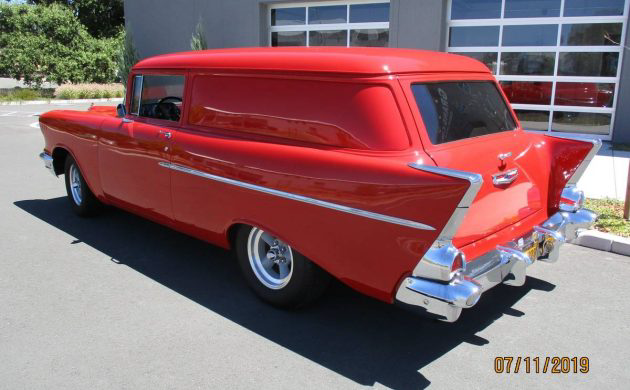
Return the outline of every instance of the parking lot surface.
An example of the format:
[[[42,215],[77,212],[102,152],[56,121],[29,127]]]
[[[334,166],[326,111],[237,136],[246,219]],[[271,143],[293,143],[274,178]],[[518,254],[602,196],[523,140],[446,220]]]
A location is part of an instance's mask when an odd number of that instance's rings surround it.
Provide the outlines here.
[[[457,324],[429,321],[397,308],[360,295],[336,282],[316,305],[297,311],[280,311],[260,302],[242,282],[236,263],[227,252],[119,210],[108,210],[100,217],[82,220],[72,214],[66,200],[63,179],[51,176],[37,157],[44,145],[35,115],[60,106],[0,106],[0,388],[12,389],[217,388],[288,388],[316,389],[369,387],[384,388],[569,388],[626,388],[630,380],[627,362],[630,343],[630,306],[627,294],[630,277],[630,258],[570,245],[564,246],[558,264],[535,263],[524,287],[499,286],[485,294],[474,309],[465,310]],[[539,373],[497,374],[494,370],[495,357],[588,357],[590,365],[589,373]],[[85,109],[88,105],[66,106]]]

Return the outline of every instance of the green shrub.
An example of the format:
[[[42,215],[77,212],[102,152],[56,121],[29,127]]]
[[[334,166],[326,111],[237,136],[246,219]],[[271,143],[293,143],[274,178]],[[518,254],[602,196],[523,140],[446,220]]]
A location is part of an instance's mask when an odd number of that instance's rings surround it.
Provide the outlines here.
[[[204,31],[204,26],[202,18],[200,17],[191,38],[191,42],[190,45],[192,50],[206,50],[208,47]]]
[[[120,33],[114,38],[95,39],[89,34],[70,8],[56,4],[48,5],[29,5],[0,3],[0,73],[16,79],[23,79],[28,85],[39,85],[46,80],[61,84],[65,82],[79,83],[84,82],[106,83],[118,80],[115,60],[121,37]]]

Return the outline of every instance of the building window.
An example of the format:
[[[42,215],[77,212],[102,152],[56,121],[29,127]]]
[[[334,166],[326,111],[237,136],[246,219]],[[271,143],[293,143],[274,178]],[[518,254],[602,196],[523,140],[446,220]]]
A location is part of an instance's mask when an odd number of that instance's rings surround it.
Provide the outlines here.
[[[523,127],[528,130],[579,134],[611,140],[615,112],[628,12],[630,0],[449,0],[448,51],[474,58],[482,62],[495,74],[512,105]]]
[[[270,46],[360,46],[387,47],[389,43],[389,1],[333,1],[271,5],[269,11]]]

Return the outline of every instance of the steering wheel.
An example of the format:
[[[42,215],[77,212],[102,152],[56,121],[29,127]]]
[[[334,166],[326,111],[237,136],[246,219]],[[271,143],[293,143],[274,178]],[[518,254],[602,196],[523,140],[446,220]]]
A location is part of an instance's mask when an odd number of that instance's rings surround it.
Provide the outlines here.
[[[167,96],[163,98],[162,98],[157,101],[156,105],[159,105],[163,103],[168,100],[176,100],[180,102],[182,102],[182,98],[175,96]]]
[[[178,121],[180,114],[179,109],[172,103],[168,106],[165,105],[168,100],[172,100],[182,102],[182,98],[175,96],[167,96],[158,100],[155,105],[155,117],[159,119],[168,119]]]

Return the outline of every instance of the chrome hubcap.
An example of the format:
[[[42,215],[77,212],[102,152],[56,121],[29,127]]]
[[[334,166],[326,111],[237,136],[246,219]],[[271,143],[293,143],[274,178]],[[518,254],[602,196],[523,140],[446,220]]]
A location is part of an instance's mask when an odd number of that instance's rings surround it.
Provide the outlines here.
[[[71,164],[69,171],[69,178],[71,193],[73,200],[77,205],[81,205],[82,201],[82,191],[80,175],[79,171],[76,164]]]
[[[291,278],[293,269],[292,264],[293,257],[291,247],[279,239],[260,229],[256,228],[252,228],[248,238],[247,248],[249,261],[253,271],[257,278],[267,287],[271,289],[280,289],[287,285]]]

